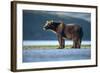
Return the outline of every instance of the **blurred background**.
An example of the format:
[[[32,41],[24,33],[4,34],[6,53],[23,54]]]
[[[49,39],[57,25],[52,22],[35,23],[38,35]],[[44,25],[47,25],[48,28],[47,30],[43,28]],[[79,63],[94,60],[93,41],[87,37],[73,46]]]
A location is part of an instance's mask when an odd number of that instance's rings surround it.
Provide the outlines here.
[[[47,20],[52,20],[57,22],[62,21],[66,24],[70,23],[74,23],[80,25],[83,29],[84,34],[83,39],[85,41],[90,41],[91,39],[91,14],[89,13],[85,13],[79,12],[81,13],[77,12],[69,12],[53,11],[45,11],[29,10],[23,10],[23,40],[25,41],[29,40],[27,41],[33,41],[38,40],[36,41],[41,40],[57,40],[57,38],[55,34],[53,32],[49,31],[45,31],[43,30],[43,26],[44,26]]]

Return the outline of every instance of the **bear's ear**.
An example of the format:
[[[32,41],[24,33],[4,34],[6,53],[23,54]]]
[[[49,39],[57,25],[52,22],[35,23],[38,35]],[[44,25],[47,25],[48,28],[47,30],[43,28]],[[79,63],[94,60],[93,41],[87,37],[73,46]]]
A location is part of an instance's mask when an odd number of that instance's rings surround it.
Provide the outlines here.
[[[48,20],[45,22],[53,22],[53,20]]]

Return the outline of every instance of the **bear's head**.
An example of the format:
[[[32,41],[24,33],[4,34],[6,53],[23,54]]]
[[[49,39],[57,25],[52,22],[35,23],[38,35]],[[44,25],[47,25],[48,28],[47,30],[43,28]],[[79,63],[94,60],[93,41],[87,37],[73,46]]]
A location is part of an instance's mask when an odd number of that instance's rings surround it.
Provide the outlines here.
[[[53,21],[53,20],[49,21],[46,21],[45,25],[43,27],[44,30],[49,30],[54,28]]]

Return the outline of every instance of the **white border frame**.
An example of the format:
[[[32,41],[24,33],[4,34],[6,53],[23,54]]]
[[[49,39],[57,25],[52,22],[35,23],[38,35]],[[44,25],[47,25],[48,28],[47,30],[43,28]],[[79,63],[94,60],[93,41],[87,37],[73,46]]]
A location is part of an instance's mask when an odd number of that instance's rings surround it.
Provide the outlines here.
[[[83,66],[87,65],[85,66],[92,65],[96,65],[96,42],[95,44],[96,40],[96,36],[94,36],[96,33],[96,8],[91,8],[79,7],[75,7],[67,6],[69,7],[65,6],[55,6],[47,5],[49,6],[45,5],[47,6],[43,5],[36,5],[32,4],[34,5],[28,4],[17,4],[17,69],[30,69],[34,68],[32,69],[43,68],[47,68],[58,67],[62,67],[77,66]],[[22,63],[22,35],[23,37],[22,32],[22,26],[23,28],[22,23],[23,25],[22,19],[23,21],[22,16],[22,11],[23,9],[32,10],[38,10],[53,11],[60,11],[75,12],[82,12],[91,13],[91,41],[92,39],[91,44],[92,44],[91,47],[91,59],[89,60],[83,60],[75,61],[75,59],[73,63],[73,61],[68,61],[66,62],[67,61],[53,62],[48,62],[50,63],[46,62],[41,62],[37,63],[39,62],[35,63],[37,62],[33,63]]]

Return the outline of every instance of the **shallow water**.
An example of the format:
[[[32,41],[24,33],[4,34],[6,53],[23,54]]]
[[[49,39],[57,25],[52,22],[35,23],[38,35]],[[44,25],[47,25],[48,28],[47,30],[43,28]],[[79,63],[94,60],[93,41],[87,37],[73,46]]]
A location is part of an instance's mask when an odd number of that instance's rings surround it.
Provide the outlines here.
[[[47,41],[43,40],[45,41],[40,40],[38,41],[23,41],[23,45],[26,46],[41,45],[58,45],[59,44],[58,41],[54,40],[56,41],[52,40],[47,40],[49,41],[45,40]],[[80,44],[86,45],[90,45],[91,43],[91,41],[82,41],[82,43]],[[73,41],[65,41],[65,45],[72,45],[73,43]]]
[[[44,49],[46,50],[42,49],[37,49],[39,48],[35,49],[24,49],[23,52],[23,62],[39,62],[54,61],[61,61],[74,60],[78,60],[91,59],[91,49],[90,48],[86,49]]]

